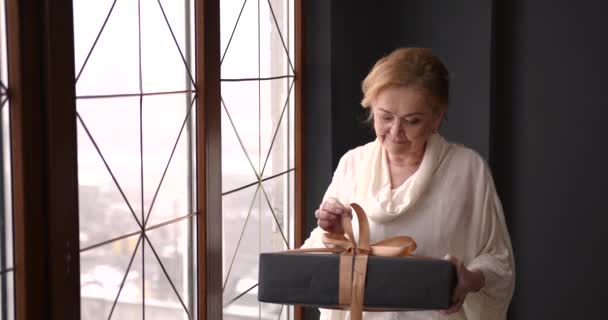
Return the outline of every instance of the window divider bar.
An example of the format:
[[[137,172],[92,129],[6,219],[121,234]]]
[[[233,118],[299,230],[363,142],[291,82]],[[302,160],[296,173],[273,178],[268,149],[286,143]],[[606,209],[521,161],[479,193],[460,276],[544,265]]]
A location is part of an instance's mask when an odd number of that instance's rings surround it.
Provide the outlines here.
[[[147,232],[168,225],[187,219],[197,215],[197,212],[192,212],[188,214],[168,221],[167,221],[151,226],[145,227],[144,231],[140,230],[129,233],[113,238],[79,249],[81,253],[112,243],[118,241],[137,235],[142,234],[142,232]]]
[[[8,268],[0,271],[0,276],[4,276],[9,273],[14,271],[14,268],[10,267],[12,268]]]
[[[224,82],[236,82],[255,81],[259,81],[274,80],[278,79],[295,78],[295,76],[293,75],[284,75],[280,76],[269,77],[249,78],[222,78],[221,81]]]
[[[89,95],[77,96],[77,99],[92,99],[113,98],[137,97],[147,96],[164,95],[195,93],[197,90],[180,90],[178,91],[154,92],[130,93],[118,94],[96,95]]]

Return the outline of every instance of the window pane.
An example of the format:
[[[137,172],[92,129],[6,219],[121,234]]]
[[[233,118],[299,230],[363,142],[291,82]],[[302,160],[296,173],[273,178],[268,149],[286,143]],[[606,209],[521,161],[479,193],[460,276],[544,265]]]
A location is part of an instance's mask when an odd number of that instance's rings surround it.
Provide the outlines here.
[[[261,197],[262,207],[260,231],[260,252],[274,252],[289,249],[289,240],[290,236],[289,221],[293,217],[289,215],[289,201],[288,197],[290,190],[289,174],[285,174],[266,181],[262,183],[263,188]]]
[[[260,13],[260,61],[261,77],[273,77],[287,75],[293,75],[293,61],[289,56],[287,51],[289,47],[288,31],[290,28],[290,18],[287,7],[290,5],[290,1],[280,0],[274,0],[270,1],[260,1],[259,9]]]
[[[260,87],[258,81],[245,81],[241,82],[222,82],[221,87],[224,112],[226,112],[226,117],[222,119],[222,135],[226,134],[230,136],[236,133],[237,137],[243,145],[238,144],[239,140],[227,139],[232,140],[237,143],[223,143],[222,147],[222,151],[232,154],[243,152],[242,147],[244,147],[246,153],[254,168],[256,173],[260,172],[260,163],[262,162],[260,150],[260,117],[262,116],[259,111],[260,107],[259,95]],[[224,153],[221,160],[226,161],[231,161],[232,157],[224,157]],[[234,133],[227,131],[234,130]],[[246,168],[239,168],[243,170]]]
[[[73,0],[75,43],[75,71],[78,78],[76,88],[77,96],[90,95],[98,95],[124,93],[135,93],[139,91],[138,46],[138,37],[137,1],[115,1],[109,0],[99,1]],[[102,30],[106,17],[108,17],[107,22]]]
[[[3,289],[0,293],[0,298],[2,302],[2,312],[1,310],[2,319],[10,320],[15,319],[15,312],[14,308],[15,304],[14,299],[14,272],[7,272],[1,277],[0,281],[0,285]]]
[[[189,228],[192,221],[182,219],[182,221],[148,232],[149,242],[146,242],[145,271],[146,319],[189,319],[186,310],[191,303],[189,289],[191,290],[188,273],[189,260],[188,255],[188,250],[184,250],[188,237]]]
[[[141,255],[139,255],[141,248],[140,236],[137,235],[89,250],[80,253],[81,285],[81,319],[107,319],[111,311],[113,315],[122,304],[132,304],[141,301]],[[117,305],[112,309],[117,297],[119,297]]]
[[[79,206],[80,238],[81,248],[85,248],[91,245],[139,230],[138,223],[141,219],[140,182],[138,177],[133,178],[133,172],[139,172],[139,138],[138,105],[137,98],[122,98],[118,99],[82,100],[77,101],[77,107],[83,122],[78,123]],[[112,171],[111,175],[104,163],[104,158]],[[98,146],[104,157],[103,160],[94,144]],[[107,126],[109,122],[113,123],[111,131]],[[84,123],[91,134],[90,138],[83,124]],[[114,181],[113,176],[121,187],[120,190]],[[128,200],[128,204],[124,199],[121,190]]]
[[[190,214],[191,206],[189,205],[191,169],[189,166],[191,162],[189,147],[190,133],[188,129],[188,123],[194,119],[193,108],[191,97],[185,94],[174,94],[144,97],[143,129],[144,139],[143,143],[144,153],[144,212],[148,220],[148,227]]]
[[[222,54],[221,75],[222,79],[241,78],[258,78],[258,1],[249,1],[221,0],[220,7],[220,15],[222,47]],[[224,43],[225,39],[229,39],[232,37],[229,43]],[[246,3],[241,13],[240,11],[243,3]],[[238,25],[234,24],[237,20],[239,14]]]
[[[147,244],[142,239],[138,246],[134,252],[132,265],[125,279],[124,284],[118,296],[114,298],[115,304],[110,319],[128,320],[137,319],[143,319],[152,316],[144,317],[144,313],[147,297],[147,282],[148,277],[145,273],[144,265],[145,263],[142,259],[142,251],[146,251]],[[100,315],[95,315],[92,319],[98,319]]]
[[[10,102],[8,98],[7,91],[9,85],[8,80],[7,66],[6,17],[5,1],[0,1],[0,135],[1,133],[0,142],[0,319],[14,319],[15,315],[14,304],[13,237],[13,223],[12,194],[11,190],[12,184],[10,146],[10,127],[9,116]]]
[[[246,234],[247,227],[253,225],[254,222],[248,222],[256,218],[258,205],[257,196],[259,187],[257,185],[223,196],[223,219],[222,223],[223,229],[223,241],[222,245],[223,251],[223,283],[225,284],[229,273],[232,274],[232,266],[238,252],[249,252],[253,251],[257,252],[257,232],[250,236],[254,239],[244,239]],[[227,295],[234,295],[232,292]]]
[[[289,50],[293,50],[293,2],[284,0],[258,1],[238,1],[222,0],[220,5],[221,11],[221,38],[225,56],[221,66],[223,110],[222,119],[222,161],[223,213],[224,319],[289,319],[293,314],[292,308],[257,302],[258,253],[288,249],[293,242],[293,175],[294,115],[293,101],[295,72]]]
[[[290,112],[289,97],[293,91],[293,79],[278,79],[274,80],[261,81],[261,102],[260,106],[262,114],[266,116],[260,118],[260,129],[262,158],[261,169],[265,178],[282,173],[294,167],[289,167],[289,160],[288,155],[290,142],[288,134],[289,123]]]
[[[245,202],[252,206],[241,226],[236,234],[229,232],[230,227],[224,228],[225,236],[232,236],[228,240],[237,242],[236,250],[228,268],[227,278],[225,282],[223,297],[224,301],[224,305],[231,304],[225,311],[225,318],[229,318],[236,315],[245,316],[241,311],[246,310],[253,313],[249,313],[249,318],[258,313],[257,289],[258,264],[259,260],[259,234],[260,222],[259,215],[262,204],[259,192],[253,198]]]
[[[162,1],[163,7],[161,8],[156,0],[141,1],[142,47],[143,91],[148,92],[179,91],[188,89],[188,84],[191,78],[186,63],[186,50],[187,29],[184,19],[186,15],[184,2],[175,1]],[[157,59],[163,56],[162,63]]]
[[[189,319],[196,307],[195,220],[194,205],[196,164],[194,151],[195,117],[192,107],[195,103],[194,66],[192,61],[194,22],[192,1],[147,0],[143,1],[102,1],[74,0],[78,140],[82,299],[82,319],[110,319]]]

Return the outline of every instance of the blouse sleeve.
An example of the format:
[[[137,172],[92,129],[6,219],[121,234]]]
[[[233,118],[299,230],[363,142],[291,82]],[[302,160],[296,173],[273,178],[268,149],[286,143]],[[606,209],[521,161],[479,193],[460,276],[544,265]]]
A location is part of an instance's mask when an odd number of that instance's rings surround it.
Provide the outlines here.
[[[348,153],[340,159],[338,166],[334,172],[332,180],[323,197],[323,201],[328,198],[337,198],[340,202],[344,203],[344,199],[341,195],[341,191],[343,191],[345,186],[344,182],[346,179],[346,171],[347,173],[346,165],[347,161],[346,158]],[[324,244],[322,242],[322,235],[326,232],[317,226],[311,233],[310,237],[305,241],[301,248],[309,248],[324,247]],[[308,214],[314,215],[314,211]]]
[[[465,303],[465,308],[472,307],[477,310],[471,314],[477,314],[480,319],[506,319],[506,313],[514,291],[515,274],[513,253],[501,203],[496,192],[493,180],[489,171],[486,166],[483,177],[485,181],[480,186],[483,195],[481,199],[481,210],[478,215],[479,223],[479,251],[467,265],[468,270],[478,270],[482,272],[485,278],[485,285],[479,292],[471,294],[473,299],[467,299],[471,303]]]

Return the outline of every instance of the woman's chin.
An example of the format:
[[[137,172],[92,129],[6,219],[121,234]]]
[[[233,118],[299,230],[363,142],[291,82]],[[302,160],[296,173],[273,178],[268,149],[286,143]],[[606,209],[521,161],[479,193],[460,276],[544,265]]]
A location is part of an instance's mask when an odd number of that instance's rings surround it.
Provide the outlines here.
[[[406,151],[410,149],[411,147],[411,143],[407,142],[396,142],[386,139],[385,138],[384,144],[387,149],[391,151]]]

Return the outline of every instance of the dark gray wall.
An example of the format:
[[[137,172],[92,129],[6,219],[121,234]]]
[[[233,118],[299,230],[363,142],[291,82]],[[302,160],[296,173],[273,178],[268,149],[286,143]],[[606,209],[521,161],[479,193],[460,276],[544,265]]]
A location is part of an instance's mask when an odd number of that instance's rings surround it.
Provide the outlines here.
[[[306,234],[316,225],[313,214],[329,183],[333,174],[332,161],[332,97],[331,46],[331,1],[314,0],[312,1],[303,1],[304,24],[303,29],[303,53],[304,57],[302,74],[305,80],[302,84],[303,98],[303,121],[305,130],[303,141],[305,150],[303,157],[306,175],[304,177],[304,212],[308,213],[306,221],[309,230]]]
[[[497,184],[506,211],[516,255],[517,287],[510,314],[512,319],[606,319],[605,303],[608,299],[608,259],[605,246],[608,223],[608,169],[608,144],[605,139],[608,110],[605,93],[608,72],[607,1],[551,1],[495,0],[494,111],[492,161]]]

